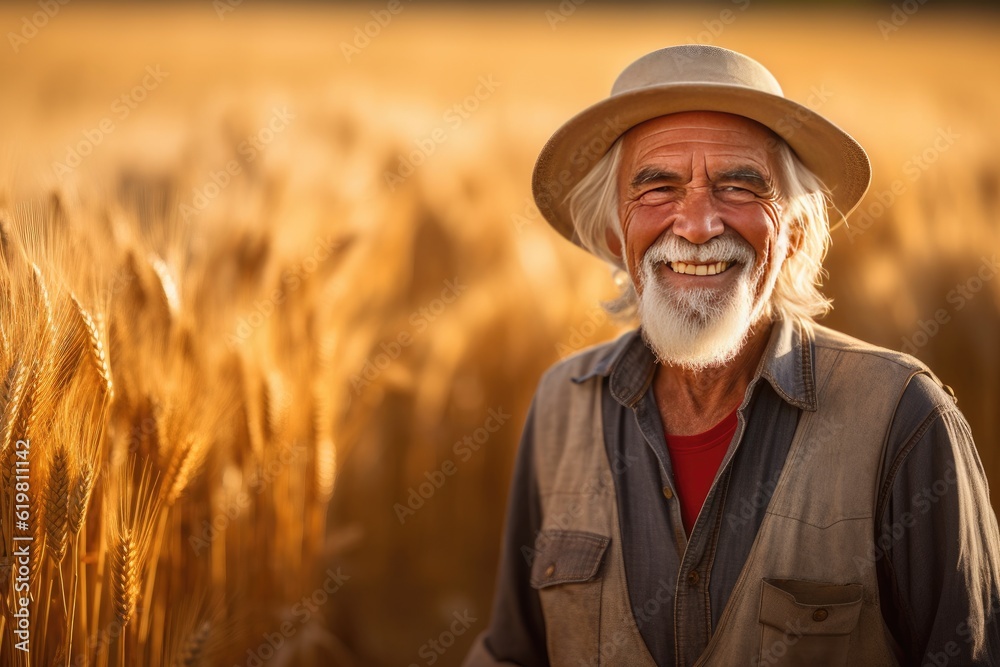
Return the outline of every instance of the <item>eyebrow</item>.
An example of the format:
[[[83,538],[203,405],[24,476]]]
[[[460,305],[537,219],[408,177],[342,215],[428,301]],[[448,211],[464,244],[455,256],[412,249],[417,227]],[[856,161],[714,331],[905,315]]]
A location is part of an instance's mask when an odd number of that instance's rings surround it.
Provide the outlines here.
[[[632,179],[630,184],[631,188],[635,189],[654,182],[682,182],[685,180],[679,173],[662,169],[657,167],[648,166],[639,170]]]
[[[762,190],[771,190],[771,181],[755,168],[748,166],[739,166],[722,172],[715,176],[714,180],[742,182]],[[679,173],[652,166],[648,166],[639,170],[632,179],[630,185],[633,190],[655,182],[674,182],[679,183],[687,180]]]
[[[714,180],[742,182],[756,187],[762,190],[771,190],[771,181],[755,168],[747,166],[742,166],[724,171],[718,174]]]

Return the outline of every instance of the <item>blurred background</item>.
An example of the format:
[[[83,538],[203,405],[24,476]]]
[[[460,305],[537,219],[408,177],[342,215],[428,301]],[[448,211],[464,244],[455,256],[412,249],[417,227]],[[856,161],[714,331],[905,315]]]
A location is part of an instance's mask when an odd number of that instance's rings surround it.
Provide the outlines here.
[[[317,481],[319,514],[295,528],[301,514],[244,512],[214,525],[229,550],[220,562],[215,541],[184,556],[188,583],[210,571],[215,628],[208,664],[456,665],[488,621],[507,487],[523,419],[538,377],[553,361],[623,331],[599,306],[617,292],[609,270],[553,233],[531,202],[529,184],[533,161],[545,140],[564,120],[605,95],[618,72],[643,53],[674,43],[708,43],[742,51],[769,67],[790,97],[817,110],[853,134],[872,155],[874,185],[847,227],[835,231],[825,289],[836,305],[825,324],[880,345],[916,354],[955,390],[1000,503],[1000,265],[1000,87],[1000,15],[985,3],[770,3],[759,0],[670,5],[569,0],[514,4],[409,2],[271,4],[236,0],[145,4],[42,1],[1,6],[0,205],[12,226],[42,225],[49,235],[134,247],[161,258],[179,295],[188,343],[201,350],[206,375],[200,391],[177,402],[194,406],[237,385],[224,371],[229,356],[253,364],[262,379],[265,427],[280,394],[290,421],[304,404],[320,406],[301,442],[331,444],[304,464],[281,468],[283,494],[294,493],[300,475]],[[254,481],[231,474],[242,447],[232,434],[224,456],[210,453],[178,505],[186,509],[177,534],[188,543],[225,506],[218,489],[254,489]],[[96,310],[117,300],[114,272],[92,279],[111,287]],[[290,539],[308,546],[307,552],[260,552]],[[62,255],[84,263],[101,261],[70,244]],[[302,600],[311,595],[318,613],[299,626]],[[266,531],[250,542],[233,535],[236,525]],[[335,572],[336,592],[314,597]],[[134,381],[156,395],[157,377]]]

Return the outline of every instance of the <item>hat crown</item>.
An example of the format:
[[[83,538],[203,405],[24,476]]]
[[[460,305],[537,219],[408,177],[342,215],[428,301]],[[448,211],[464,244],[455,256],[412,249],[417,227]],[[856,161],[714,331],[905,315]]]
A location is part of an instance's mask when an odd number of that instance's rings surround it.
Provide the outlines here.
[[[612,96],[647,87],[677,84],[714,84],[743,86],[783,97],[782,89],[773,75],[761,64],[749,57],[724,48],[707,45],[690,44],[664,48],[645,55],[628,66],[615,81],[611,92]]]

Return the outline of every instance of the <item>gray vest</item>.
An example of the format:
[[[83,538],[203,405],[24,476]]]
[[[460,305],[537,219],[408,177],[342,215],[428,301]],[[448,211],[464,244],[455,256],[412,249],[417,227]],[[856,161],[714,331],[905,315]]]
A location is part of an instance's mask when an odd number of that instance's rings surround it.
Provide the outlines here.
[[[814,324],[817,412],[803,411],[779,479],[752,548],[707,647],[695,665],[838,665],[896,665],[891,638],[882,621],[873,549],[875,509],[884,450],[891,420],[908,381],[917,373],[933,374],[912,357],[878,348]],[[626,584],[615,488],[603,440],[601,377],[577,384],[571,381],[587,364],[586,354],[562,363],[542,380],[535,412],[535,462],[542,508],[542,527],[533,554],[531,584],[538,590],[544,615],[550,664],[655,666],[636,624]],[[739,410],[739,425],[731,447],[737,446],[744,429],[749,392]],[[832,421],[849,424],[832,439],[823,429]],[[466,664],[490,664],[477,649]],[[673,591],[665,591],[664,600],[670,603]]]

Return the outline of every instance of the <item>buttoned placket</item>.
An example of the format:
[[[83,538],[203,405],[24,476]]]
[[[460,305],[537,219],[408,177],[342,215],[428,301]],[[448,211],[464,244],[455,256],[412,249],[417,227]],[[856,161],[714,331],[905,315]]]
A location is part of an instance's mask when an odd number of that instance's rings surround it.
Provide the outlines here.
[[[736,432],[689,536],[685,535],[680,504],[661,420],[651,385],[647,386],[643,395],[632,407],[640,432],[658,460],[663,491],[663,501],[669,503],[672,529],[680,563],[676,577],[674,604],[675,657],[677,665],[693,665],[707,645],[712,632],[709,584],[720,529],[727,485],[733,459],[745,431],[746,419],[743,413],[760,377],[755,377],[749,385],[738,411]]]
[[[638,337],[620,347],[589,372],[574,379],[577,383],[595,374],[608,376],[610,394],[618,404],[630,410],[646,447],[652,451],[658,463],[661,491],[653,501],[668,503],[670,527],[675,542],[676,556],[663,563],[664,576],[674,581],[673,622],[676,665],[693,665],[702,654],[712,636],[712,613],[710,580],[722,526],[727,493],[735,458],[747,429],[750,405],[759,382],[766,378],[785,402],[804,409],[815,409],[809,342],[801,343],[793,326],[786,322],[779,322],[737,412],[737,429],[689,537],[685,534],[680,505],[661,419],[652,388],[656,367],[655,358]]]

